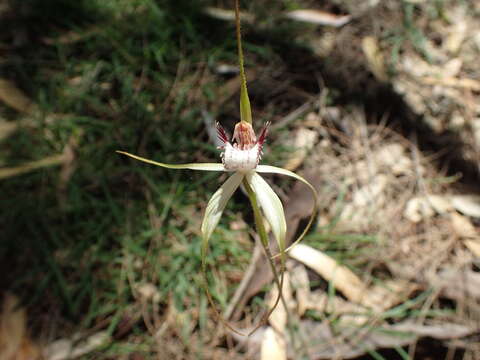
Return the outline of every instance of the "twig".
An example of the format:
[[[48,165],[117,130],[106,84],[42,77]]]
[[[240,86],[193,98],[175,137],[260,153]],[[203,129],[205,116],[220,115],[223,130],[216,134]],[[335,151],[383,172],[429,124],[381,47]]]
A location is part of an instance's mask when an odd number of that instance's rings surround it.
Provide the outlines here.
[[[276,130],[285,127],[313,108],[316,102],[316,100],[309,100],[299,107],[278,121],[274,124],[270,126],[271,131],[272,130]]]

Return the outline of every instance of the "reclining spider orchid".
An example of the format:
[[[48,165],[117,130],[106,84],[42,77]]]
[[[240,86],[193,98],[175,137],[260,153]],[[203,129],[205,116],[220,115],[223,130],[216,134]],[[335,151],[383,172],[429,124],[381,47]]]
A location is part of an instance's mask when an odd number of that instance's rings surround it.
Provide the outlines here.
[[[285,242],[287,227],[282,203],[274,191],[259,173],[271,173],[289,176],[306,184],[313,193],[316,207],[317,194],[312,185],[302,177],[288,170],[273,166],[258,164],[261,158],[263,145],[265,141],[269,123],[265,125],[257,139],[251,125],[243,120],[236,124],[232,141],[224,130],[217,122],[217,136],[224,145],[220,146],[222,163],[201,163],[171,164],[161,163],[122,151],[117,152],[143,162],[171,169],[187,169],[205,171],[221,171],[233,173],[213,195],[207,205],[201,226],[202,240],[202,271],[206,273],[206,259],[209,241],[213,232],[218,224],[228,201],[239,186],[243,183],[253,207],[257,227],[264,247],[271,259],[280,255],[283,269],[286,252],[303,238],[310,227],[314,219],[315,208],[306,227],[300,236],[287,249]],[[279,251],[278,255],[272,257],[268,247],[268,241],[263,225],[263,215],[267,219],[277,243]],[[214,308],[217,316],[221,317],[213,305],[213,301],[207,289],[207,294],[210,302]],[[258,204],[262,211],[262,216],[258,208]],[[274,307],[268,313],[266,317],[273,311]],[[229,328],[234,331],[229,325],[225,324]]]
[[[194,170],[228,172],[232,174],[213,195],[207,205],[201,226],[202,242],[201,254],[202,262],[202,271],[205,279],[204,284],[207,297],[215,313],[225,326],[236,333],[240,333],[231,327],[222,317],[216,308],[208,288],[206,275],[207,267],[206,261],[209,242],[212,234],[219,222],[228,201],[240,185],[244,187],[251,203],[258,233],[279,290],[279,295],[274,305],[266,314],[263,319],[250,333],[258,329],[276,307],[282,295],[283,275],[285,264],[286,252],[302,239],[312,225],[317,208],[317,193],[313,186],[302,177],[286,169],[267,165],[259,165],[264,143],[266,139],[269,122],[264,126],[257,138],[252,126],[251,110],[247,91],[241,44],[238,1],[236,1],[237,37],[241,81],[240,108],[241,121],[236,124],[232,138],[228,136],[225,130],[217,123],[217,135],[221,143],[221,163],[203,163],[169,164],[154,161],[122,151],[117,152],[143,162],[171,169],[187,169]],[[314,207],[308,223],[303,231],[290,247],[286,248],[286,233],[287,229],[283,207],[279,198],[267,182],[258,174],[271,173],[289,176],[306,184],[312,192],[314,199]],[[268,222],[278,247],[278,254],[273,257],[270,253],[268,236],[264,224],[264,217]],[[281,276],[279,280],[273,259],[279,256],[281,261]]]

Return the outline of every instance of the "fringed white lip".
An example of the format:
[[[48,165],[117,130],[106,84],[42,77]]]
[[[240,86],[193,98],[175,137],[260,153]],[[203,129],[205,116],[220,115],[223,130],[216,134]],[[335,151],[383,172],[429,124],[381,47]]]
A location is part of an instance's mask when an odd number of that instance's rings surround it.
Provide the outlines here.
[[[224,150],[221,155],[222,162],[224,166],[227,171],[234,171],[247,172],[256,168],[260,160],[261,152],[259,144],[255,144],[253,148],[245,150],[241,150],[235,147],[228,142],[224,145]]]
[[[222,141],[224,145],[220,147],[223,151],[221,155],[222,162],[226,171],[236,171],[246,173],[256,168],[262,156],[262,149],[266,136],[268,126],[268,122],[257,140],[254,132],[250,124],[244,123],[238,123],[235,128],[234,136],[231,142],[224,129],[217,123],[217,130],[218,138]]]

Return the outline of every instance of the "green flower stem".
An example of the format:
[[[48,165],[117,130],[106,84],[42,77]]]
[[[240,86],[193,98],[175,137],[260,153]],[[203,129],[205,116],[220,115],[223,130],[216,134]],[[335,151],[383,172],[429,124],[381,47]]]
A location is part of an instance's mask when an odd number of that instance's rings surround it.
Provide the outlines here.
[[[288,308],[282,292],[284,278],[285,264],[286,258],[285,253],[285,249],[279,249],[281,262],[280,277],[279,277],[274,263],[272,259],[272,255],[269,246],[269,239],[264,224],[264,219],[259,207],[256,195],[246,179],[244,179],[243,183],[252,207],[256,226],[258,233],[272,272],[274,277],[274,279],[279,291],[279,295],[276,300],[273,306],[266,314],[261,321],[249,334],[250,335],[266,322],[271,314],[275,309],[281,299],[281,301],[288,315]]]
[[[235,0],[236,29],[237,42],[239,62],[239,66],[241,79],[240,109],[241,120],[246,122],[252,124],[252,119],[251,108],[247,88],[246,77],[244,69],[244,60],[242,47],[241,36],[240,12],[239,7],[239,0]]]

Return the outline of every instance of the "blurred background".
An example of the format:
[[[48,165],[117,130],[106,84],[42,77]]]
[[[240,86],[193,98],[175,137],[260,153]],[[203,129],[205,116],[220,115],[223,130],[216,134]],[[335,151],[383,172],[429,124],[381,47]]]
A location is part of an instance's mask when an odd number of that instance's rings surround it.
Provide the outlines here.
[[[308,178],[320,193],[320,210],[313,229],[289,259],[284,292],[289,312],[279,306],[269,321],[248,339],[226,330],[217,320],[200,285],[200,226],[205,204],[227,175],[162,169],[119,156],[114,150],[128,151],[164,163],[220,161],[212,133],[217,120],[231,133],[239,117],[239,92],[233,0],[0,0],[0,314],[0,359],[316,359],[478,359],[480,311],[480,175],[480,65],[480,4],[473,0],[328,0],[269,0],[241,1],[245,60],[255,128],[272,121],[263,162],[292,170]],[[237,328],[247,331],[260,321],[262,313],[275,297],[275,286],[255,239],[252,216],[246,196],[236,192],[211,240],[209,287],[224,316]],[[265,176],[284,202],[290,241],[303,229],[313,203],[306,187],[276,176]]]

